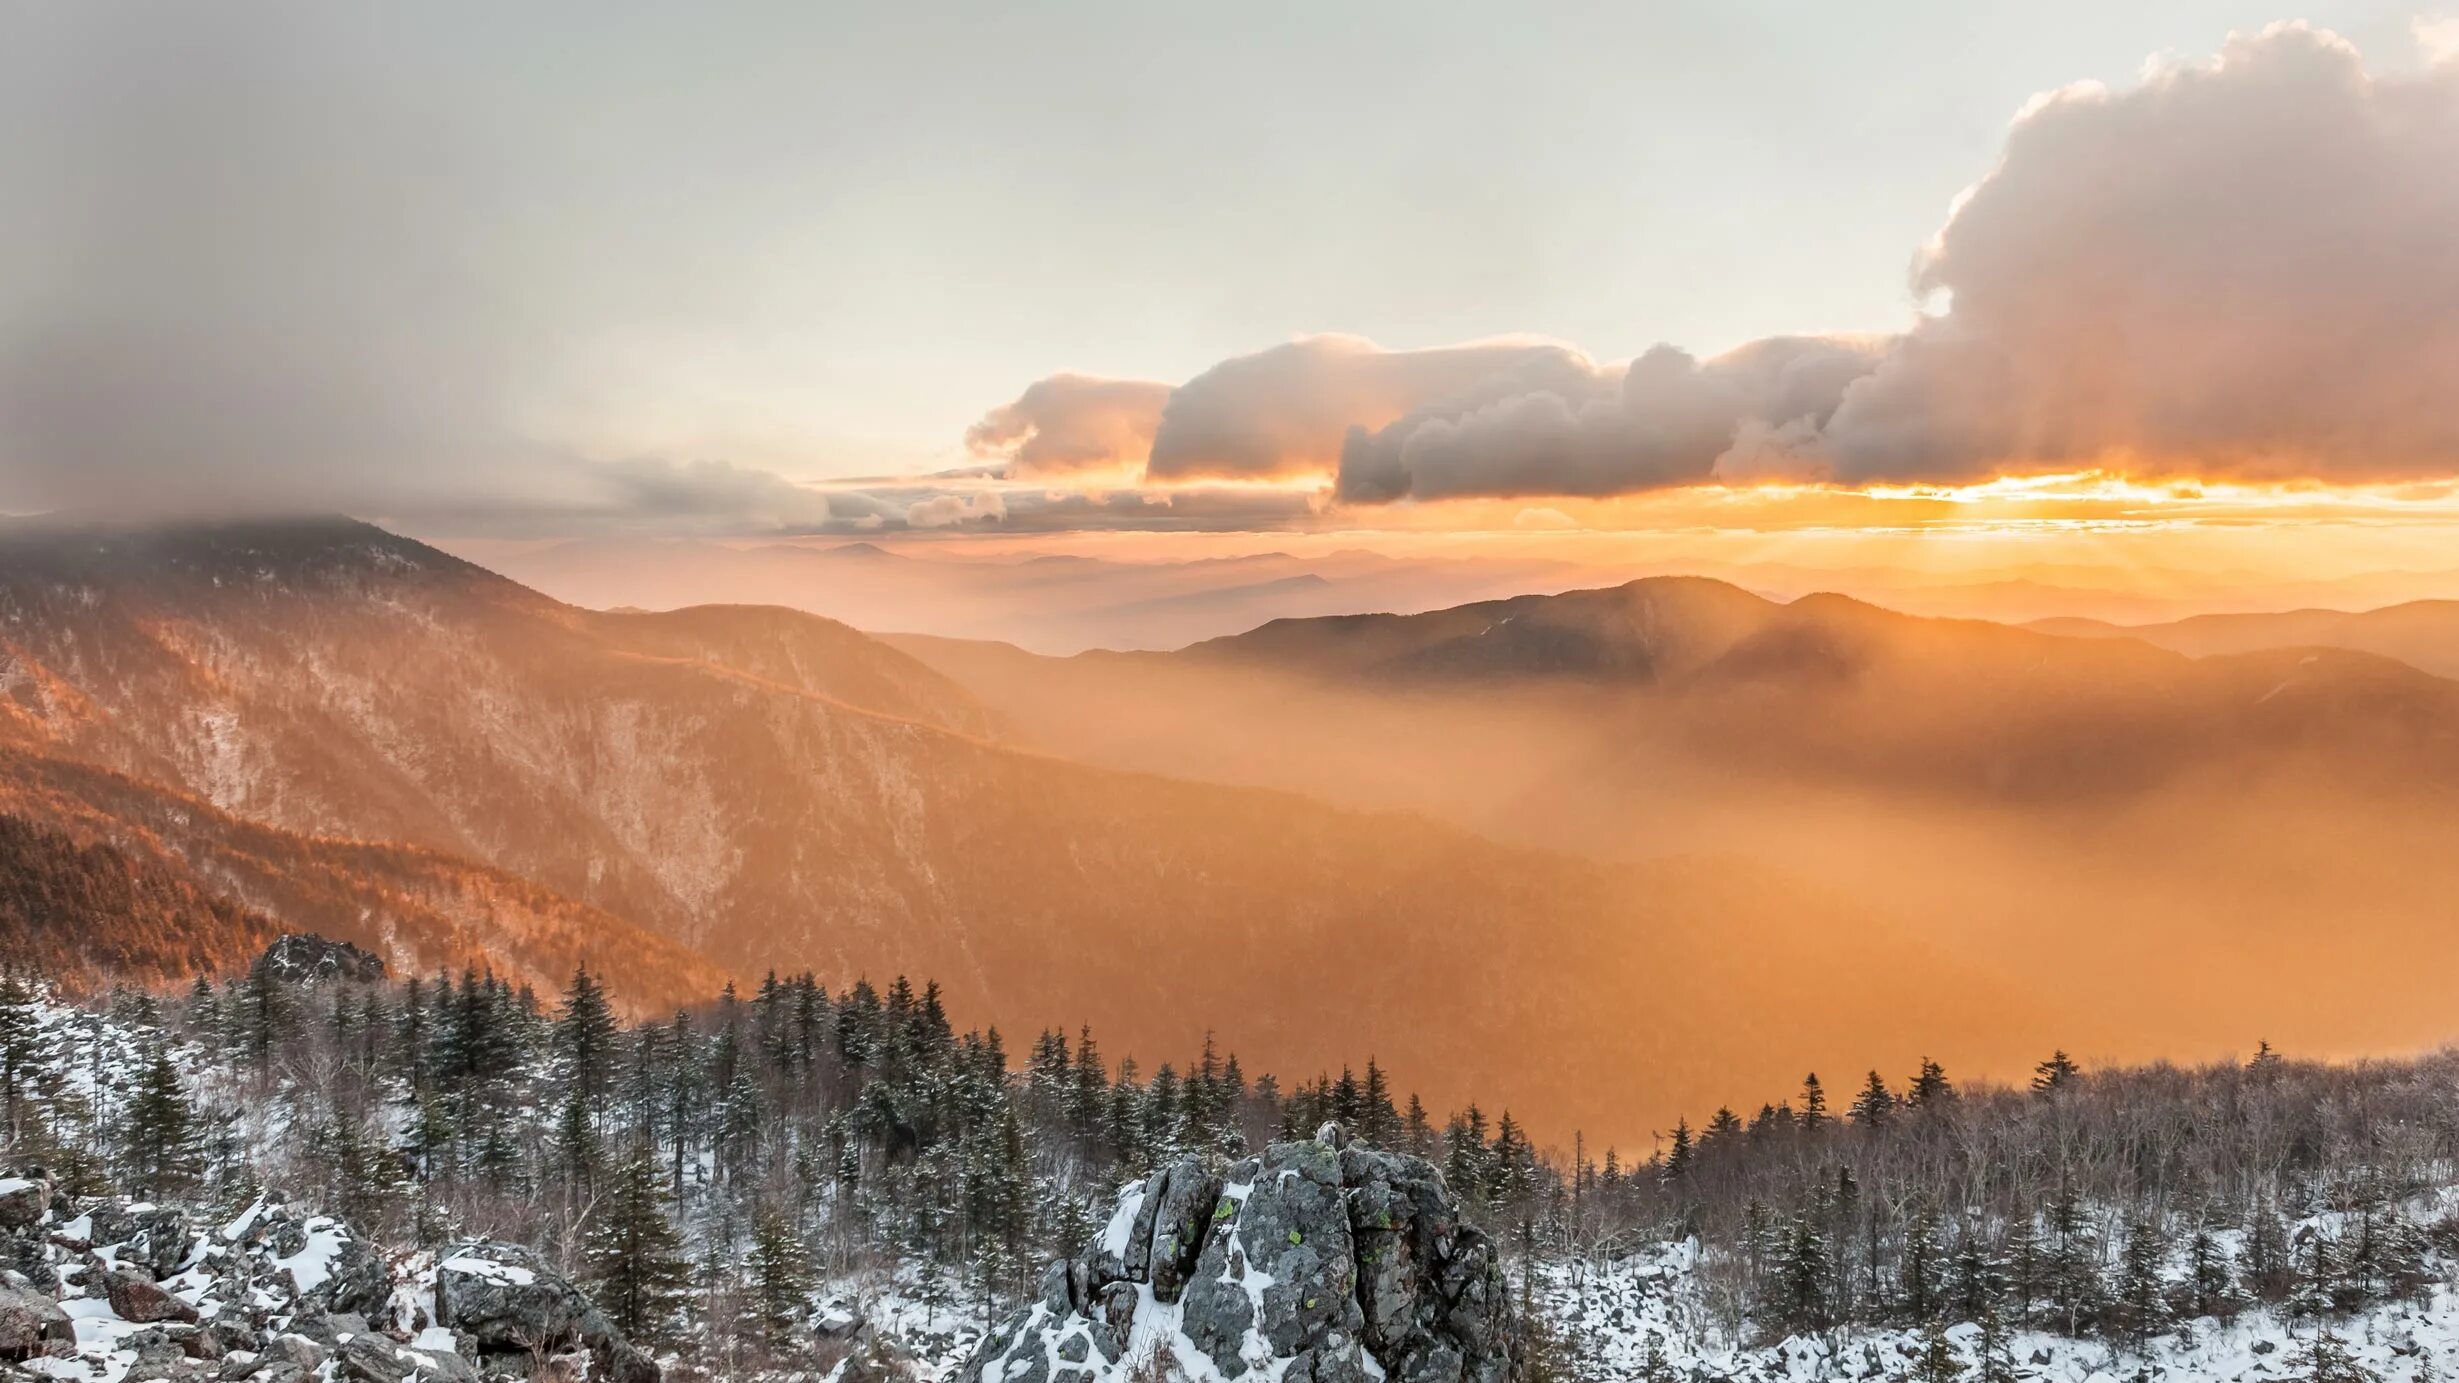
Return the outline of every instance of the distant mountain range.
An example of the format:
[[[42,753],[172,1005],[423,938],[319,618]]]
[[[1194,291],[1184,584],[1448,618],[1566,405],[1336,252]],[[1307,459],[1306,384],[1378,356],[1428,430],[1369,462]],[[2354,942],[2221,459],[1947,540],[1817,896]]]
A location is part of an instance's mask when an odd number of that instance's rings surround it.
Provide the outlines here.
[[[2017,1069],[2061,1041],[2110,1056],[2201,1052],[2262,1037],[2354,1050],[2438,1040],[2433,976],[2459,956],[2445,919],[2459,873],[2440,844],[2459,824],[2459,685],[2374,653],[2313,647],[2192,657],[2147,642],[1910,617],[1832,595],[1777,602],[1713,580],[1670,578],[1401,614],[1279,620],[1178,652],[1040,657],[1001,644],[868,635],[818,616],[752,605],[618,613],[572,607],[425,545],[349,520],[138,530],[21,525],[0,531],[0,831],[0,951],[159,980],[232,962],[278,928],[358,943],[402,970],[485,965],[547,990],[586,962],[638,1011],[658,1012],[771,970],[940,979],[952,1008],[1011,1035],[1089,1015],[1113,1055],[1182,1058],[1213,1028],[1255,1068],[1295,1074],[1372,1055],[1434,1100],[1504,1102],[1543,1126],[1631,1139],[1663,1112],[1738,1089],[1790,1087],[1793,1062],[1903,1064],[1928,1051],[1979,1071]],[[2249,1002],[2279,1021],[2244,1034]]]
[[[2399,660],[2436,676],[2459,677],[2459,601],[2422,600],[2361,612],[2312,609],[2269,614],[2213,614],[2164,623],[2121,625],[2086,619],[2050,619],[2027,626],[2041,632],[2080,638],[2128,638],[2198,657],[2270,649],[2309,647],[2361,651]]]
[[[770,608],[708,607],[653,615],[595,613],[560,604],[467,563],[364,524],[331,521],[146,531],[23,529],[0,538],[0,812],[287,928],[319,931],[375,950],[401,969],[484,962],[545,988],[585,961],[640,1007],[662,1006],[768,970],[814,968],[834,984],[901,971],[939,978],[956,1010],[1021,1031],[1089,1014],[1114,1052],[1156,1061],[1194,1051],[1210,1027],[1257,1066],[1293,1072],[1374,1055],[1435,1097],[1505,1100],[1552,1123],[1629,1124],[1631,1075],[1702,1091],[1754,1052],[1762,1060],[1867,1033],[1868,1021],[1821,997],[1817,966],[1889,956],[1891,990],[1944,981],[1989,994],[1987,978],[1926,960],[1916,937],[1778,875],[1710,861],[1597,861],[1495,842],[1421,816],[1348,810],[1289,794],[1087,765],[1004,742],[1006,718],[914,656],[828,620]],[[1770,990],[1796,1000],[1787,1033],[1740,1027],[1705,1045],[1629,1019],[1634,1001],[1700,1022],[1749,986],[1762,947],[1819,962]],[[197,947],[199,965],[237,952],[237,941]],[[1570,1056],[1528,1069],[1533,1044]]]

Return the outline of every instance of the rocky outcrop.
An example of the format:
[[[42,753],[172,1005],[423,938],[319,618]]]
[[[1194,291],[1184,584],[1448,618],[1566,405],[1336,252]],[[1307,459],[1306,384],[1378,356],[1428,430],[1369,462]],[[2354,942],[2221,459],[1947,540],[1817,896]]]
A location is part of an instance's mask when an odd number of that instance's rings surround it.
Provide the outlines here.
[[[1462,1217],[1438,1170],[1422,1159],[1347,1145],[1331,1129],[1315,1140],[1281,1143],[1219,1175],[1190,1158],[1123,1189],[1108,1224],[1078,1257],[1056,1264],[1043,1276],[1039,1298],[992,1333],[964,1368],[963,1383],[1110,1383],[1136,1376],[1158,1357],[1181,1372],[1230,1380],[1274,1378],[1289,1383],[1509,1383],[1523,1356],[1518,1328],[1492,1243]]]
[[[436,1323],[471,1337],[482,1357],[489,1354],[534,1358],[577,1348],[586,1350],[592,1362],[590,1377],[621,1383],[658,1383],[661,1371],[655,1361],[633,1346],[580,1289],[518,1246],[490,1242],[463,1245],[445,1256],[436,1269]]]
[[[383,959],[352,944],[307,933],[293,933],[280,936],[255,961],[252,969],[287,983],[313,984],[334,980],[373,983],[385,979],[388,970]]]

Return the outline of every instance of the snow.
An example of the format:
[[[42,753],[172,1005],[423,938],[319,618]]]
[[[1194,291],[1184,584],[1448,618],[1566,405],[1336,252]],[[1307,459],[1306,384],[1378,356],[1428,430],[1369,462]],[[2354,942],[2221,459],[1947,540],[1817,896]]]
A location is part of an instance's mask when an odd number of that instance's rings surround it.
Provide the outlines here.
[[[337,1222],[325,1217],[316,1217],[305,1224],[307,1242],[299,1252],[288,1257],[276,1259],[274,1265],[289,1272],[298,1291],[302,1293],[314,1292],[331,1279],[333,1262],[349,1235]]]
[[[532,1271],[519,1265],[501,1263],[466,1255],[449,1258],[440,1265],[440,1270],[459,1273],[504,1285],[527,1286],[535,1283],[536,1277]]]
[[[1128,1250],[1134,1227],[1146,1194],[1146,1183],[1140,1180],[1129,1183],[1122,1191],[1114,1213],[1104,1229],[1100,1243],[1100,1253],[1122,1261]]]

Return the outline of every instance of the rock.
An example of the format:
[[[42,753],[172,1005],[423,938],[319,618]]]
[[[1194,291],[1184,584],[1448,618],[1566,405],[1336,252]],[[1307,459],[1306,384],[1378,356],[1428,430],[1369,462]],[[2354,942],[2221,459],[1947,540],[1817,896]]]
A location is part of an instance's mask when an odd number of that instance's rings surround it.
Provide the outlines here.
[[[298,1333],[286,1333],[267,1343],[260,1356],[267,1363],[292,1365],[304,1372],[312,1373],[321,1367],[327,1358],[327,1348],[306,1335]]]
[[[1392,1377],[1406,1383],[1503,1383],[1510,1363],[1521,1351],[1497,1252],[1481,1231],[1461,1221],[1438,1172],[1424,1161],[1350,1146],[1341,1151],[1343,1183],[1350,1187],[1349,1216],[1359,1273],[1359,1297],[1367,1346]]]
[[[273,978],[289,983],[312,984],[333,980],[376,983],[386,977],[387,969],[383,959],[354,945],[311,934],[288,934],[277,939],[252,963],[251,972],[269,972]]]
[[[103,1273],[103,1286],[113,1311],[124,1320],[134,1323],[176,1322],[194,1324],[200,1319],[195,1308],[152,1281],[135,1273],[111,1268]]]
[[[18,1284],[0,1284],[0,1361],[20,1362],[49,1353],[53,1343],[75,1346],[74,1326],[64,1310],[51,1297]]]
[[[354,1236],[344,1238],[327,1266],[327,1280],[301,1295],[304,1303],[321,1310],[369,1316],[380,1316],[389,1302],[394,1288],[389,1263],[369,1245]]]
[[[50,1212],[54,1189],[48,1178],[37,1175],[0,1178],[0,1230],[22,1233],[34,1231]]]
[[[302,1314],[293,1320],[290,1334],[281,1338],[305,1340],[322,1351],[316,1363],[336,1352],[345,1338],[370,1332],[371,1326],[363,1317],[349,1313]]]
[[[1156,1300],[1166,1305],[1178,1301],[1207,1241],[1221,1193],[1222,1179],[1207,1172],[1199,1161],[1190,1158],[1172,1164],[1156,1175],[1150,1233],[1146,1256],[1150,1281]]]
[[[142,1266],[158,1280],[174,1276],[184,1268],[199,1239],[181,1211],[165,1206],[100,1202],[87,1211],[92,1229],[87,1237],[92,1245],[115,1247],[117,1258]]]
[[[536,1354],[575,1344],[586,1347],[593,1361],[592,1378],[612,1379],[614,1383],[657,1383],[661,1373],[655,1362],[630,1343],[578,1288],[518,1246],[489,1242],[465,1245],[443,1256],[436,1274],[436,1320],[439,1325],[469,1333],[481,1354]]]
[[[1116,1213],[1082,1255],[1046,1272],[1038,1299],[988,1335],[960,1374],[965,1383],[1114,1383],[1145,1362],[1127,1356],[1142,1312],[1166,1310],[1175,1297],[1181,1344],[1204,1356],[1163,1362],[1164,1369],[1231,1380],[1276,1377],[1287,1383],[1508,1383],[1524,1356],[1520,1330],[1492,1243],[1462,1216],[1436,1168],[1422,1159],[1383,1153],[1349,1142],[1335,1127],[1316,1140],[1282,1143],[1218,1176],[1194,1160],[1175,1163],[1122,1192]]]

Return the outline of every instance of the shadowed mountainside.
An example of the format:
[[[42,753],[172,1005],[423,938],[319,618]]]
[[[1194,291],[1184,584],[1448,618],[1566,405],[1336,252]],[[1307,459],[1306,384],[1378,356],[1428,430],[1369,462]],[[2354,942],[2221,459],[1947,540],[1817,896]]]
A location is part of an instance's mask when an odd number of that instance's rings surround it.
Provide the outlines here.
[[[1115,1054],[1193,1051],[1210,1027],[1257,1067],[1294,1073],[1371,1055],[1431,1098],[1502,1101],[1547,1124],[1634,1133],[1657,1111],[1736,1078],[1784,1082],[1800,1054],[1916,1044],[1915,997],[1950,992],[1955,1009],[2020,1015],[2012,991],[1852,903],[1757,868],[1709,859],[1602,862],[1496,844],[1421,816],[1337,810],[1300,797],[1078,764],[1000,743],[975,698],[905,653],[813,616],[733,607],[630,616],[578,611],[379,529],[334,522],[153,532],[15,535],[0,559],[0,738],[16,752],[1,778],[29,816],[184,861],[200,880],[285,922],[384,950],[387,938],[331,920],[353,884],[416,899],[438,944],[500,945],[533,931],[538,956],[622,949],[683,979],[706,977],[626,938],[655,935],[736,974],[812,967],[834,983],[901,970],[942,980],[951,1007],[1014,1031],[1089,1016]],[[1841,1001],[1822,976],[1867,959],[1891,1019]],[[2009,1018],[2008,1053],[2043,1035]]]

